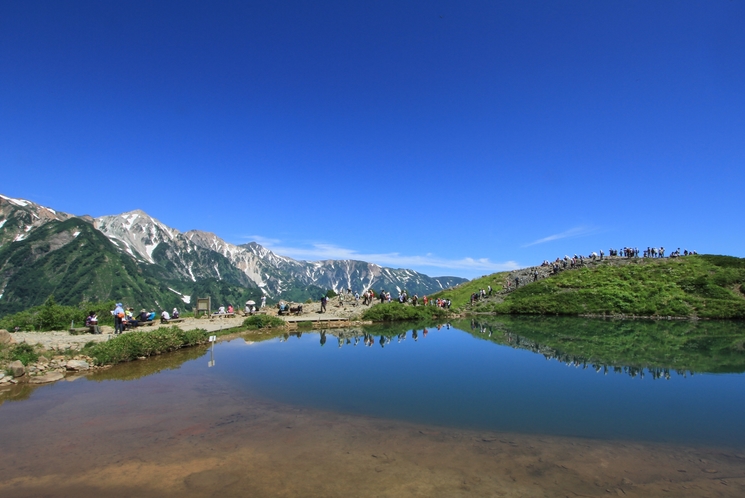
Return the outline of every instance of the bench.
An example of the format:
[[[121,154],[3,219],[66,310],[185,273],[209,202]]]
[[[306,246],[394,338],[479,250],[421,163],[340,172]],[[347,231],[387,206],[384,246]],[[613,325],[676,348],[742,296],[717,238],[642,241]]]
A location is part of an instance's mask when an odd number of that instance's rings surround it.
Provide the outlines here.
[[[155,322],[155,320],[141,321],[137,320],[139,321],[129,322],[123,322],[124,329],[130,329],[142,327],[147,326],[152,326]]]
[[[160,322],[161,324],[174,323],[179,323],[184,321],[186,319],[182,318],[172,318],[167,320],[162,318],[161,317]]]
[[[301,305],[294,307],[287,305],[283,306],[285,307],[280,306],[278,310],[278,316],[286,315],[291,314],[299,315],[303,313],[303,306]]]
[[[90,326],[81,327],[75,328],[70,328],[68,332],[72,335],[76,335],[89,333],[94,334],[96,333],[96,328],[97,326],[92,325]]]
[[[213,318],[233,318],[237,315],[234,313],[214,313],[210,316]]]

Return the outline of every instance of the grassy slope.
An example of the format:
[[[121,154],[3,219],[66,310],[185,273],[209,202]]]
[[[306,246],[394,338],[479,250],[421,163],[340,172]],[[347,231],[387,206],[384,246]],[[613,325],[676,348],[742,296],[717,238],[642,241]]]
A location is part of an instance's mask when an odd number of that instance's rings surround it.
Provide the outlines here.
[[[431,295],[432,299],[442,298],[451,300],[452,304],[452,308],[458,310],[470,303],[470,297],[472,293],[478,292],[482,289],[487,290],[490,284],[495,292],[501,290],[506,282],[509,272],[499,272],[472,280],[455,287],[438,292]]]
[[[558,314],[562,315],[605,314],[715,318],[745,318],[745,295],[741,286],[745,280],[745,259],[726,256],[699,255],[680,258],[659,260],[643,259],[626,264],[603,263],[597,266],[565,271],[555,276],[529,284],[505,296],[504,302],[483,302],[476,305],[473,311],[519,314]],[[447,298],[450,294],[455,306],[462,307],[467,303],[470,293],[489,284],[496,289],[500,288],[506,274],[494,274],[471,282],[456,289],[440,293]]]

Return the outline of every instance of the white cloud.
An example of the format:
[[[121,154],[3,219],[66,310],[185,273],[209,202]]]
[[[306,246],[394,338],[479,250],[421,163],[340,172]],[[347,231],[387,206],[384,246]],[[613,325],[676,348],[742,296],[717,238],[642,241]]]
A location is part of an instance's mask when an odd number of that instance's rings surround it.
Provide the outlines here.
[[[581,226],[579,227],[575,227],[563,232],[545,237],[524,245],[521,247],[528,247],[553,241],[568,238],[578,237],[588,235],[597,231],[597,229],[592,227],[585,227]]]
[[[432,254],[418,255],[403,255],[397,252],[385,253],[365,253],[331,244],[323,243],[314,243],[304,247],[296,247],[281,245],[281,241],[262,237],[251,237],[256,242],[279,255],[286,256],[294,259],[314,261],[323,260],[356,260],[370,262],[383,266],[399,268],[416,269],[426,267],[472,273],[477,272],[495,272],[515,269],[520,267],[515,261],[499,262],[493,262],[486,258],[476,258],[466,257],[459,259],[450,259],[438,257]]]
[[[243,236],[240,238],[250,241],[255,242],[263,246],[268,248],[273,245],[279,244],[281,242],[279,239],[269,238],[258,235],[250,235],[248,236]]]

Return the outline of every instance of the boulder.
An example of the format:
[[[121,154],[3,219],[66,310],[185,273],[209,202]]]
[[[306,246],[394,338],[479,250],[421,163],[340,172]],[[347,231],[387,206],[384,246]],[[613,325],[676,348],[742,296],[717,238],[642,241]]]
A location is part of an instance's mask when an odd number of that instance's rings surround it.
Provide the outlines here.
[[[20,377],[24,375],[25,373],[25,368],[23,364],[20,360],[16,360],[11,363],[10,362],[9,368],[14,378],[15,377]]]
[[[65,366],[67,370],[78,371],[84,370],[88,370],[90,367],[89,363],[83,360],[69,360]]]
[[[4,329],[0,329],[0,344],[12,344],[16,342],[11,334],[11,333]]]
[[[64,378],[64,374],[57,372],[51,372],[44,375],[36,376],[30,378],[29,383],[34,384],[41,384],[53,382],[58,381]]]

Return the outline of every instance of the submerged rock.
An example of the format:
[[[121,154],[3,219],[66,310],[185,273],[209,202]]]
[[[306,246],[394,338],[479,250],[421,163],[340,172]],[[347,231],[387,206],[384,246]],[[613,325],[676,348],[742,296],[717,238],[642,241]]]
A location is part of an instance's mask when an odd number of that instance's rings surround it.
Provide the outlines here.
[[[53,382],[58,381],[64,378],[64,374],[57,372],[52,372],[44,375],[36,376],[30,378],[29,383],[34,384],[41,384]]]
[[[83,360],[69,360],[65,365],[67,370],[78,371],[84,370],[88,370],[90,367],[89,363]]]

